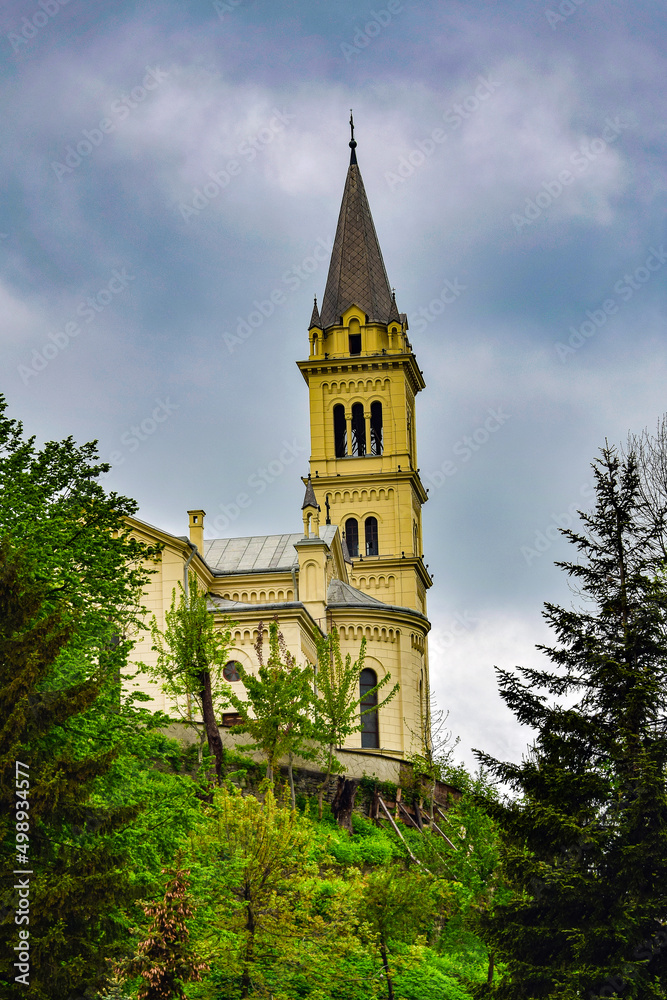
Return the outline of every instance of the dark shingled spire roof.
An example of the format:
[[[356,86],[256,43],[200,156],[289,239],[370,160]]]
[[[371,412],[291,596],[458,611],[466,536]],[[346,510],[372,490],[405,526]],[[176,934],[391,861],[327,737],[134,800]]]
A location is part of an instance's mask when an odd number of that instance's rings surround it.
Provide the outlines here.
[[[321,313],[322,329],[340,322],[340,317],[353,303],[367,314],[370,321],[388,322],[392,304],[391,292],[368,201],[356,158],[356,142],[351,140],[351,160],[346,180]]]
[[[315,327],[319,329],[323,329],[317,304],[317,299],[315,296],[314,300],[314,304],[310,322],[309,329],[311,329]]]
[[[304,501],[302,505],[302,510],[309,506],[312,506],[319,510],[319,508],[313,488],[310,473],[308,477],[305,494]]]
[[[401,318],[396,305],[395,294],[392,290],[392,298],[391,307],[388,319],[388,323],[392,322],[401,323]]]

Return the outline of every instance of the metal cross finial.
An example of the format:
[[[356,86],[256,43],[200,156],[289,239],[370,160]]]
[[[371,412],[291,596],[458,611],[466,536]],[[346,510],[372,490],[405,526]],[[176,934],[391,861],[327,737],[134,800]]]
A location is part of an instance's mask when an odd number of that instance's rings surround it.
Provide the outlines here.
[[[357,145],[357,143],[354,138],[354,125],[352,109],[351,110],[350,117],[351,139],[349,144],[351,151],[350,164],[355,164],[357,163],[355,150]]]
[[[326,494],[325,500],[326,516],[326,524],[329,525],[331,524],[330,515],[330,509],[329,494]]]
[[[354,130],[353,113],[352,108],[350,114],[350,119],[349,123],[351,128],[351,141],[354,141]]]

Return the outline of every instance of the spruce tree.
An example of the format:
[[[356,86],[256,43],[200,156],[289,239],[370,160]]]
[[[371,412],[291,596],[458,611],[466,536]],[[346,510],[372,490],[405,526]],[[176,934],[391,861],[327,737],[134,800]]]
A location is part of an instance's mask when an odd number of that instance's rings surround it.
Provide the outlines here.
[[[109,808],[92,797],[96,780],[108,773],[115,751],[91,746],[84,755],[64,737],[65,732],[93,703],[100,692],[100,680],[91,678],[50,690],[47,683],[54,665],[76,632],[77,618],[68,602],[54,607],[48,585],[36,579],[28,557],[14,551],[6,538],[0,541],[0,851],[5,881],[0,929],[0,986],[24,987],[29,1000],[63,1000],[105,981],[105,958],[112,955],[124,936],[117,908],[132,897],[125,856],[114,847],[112,834],[136,816],[136,807]],[[17,981],[16,975],[25,971],[14,967],[19,930],[28,931],[30,961],[27,976]],[[19,893],[13,889],[19,879],[24,888],[20,893],[28,902],[27,921],[19,911]]]
[[[173,867],[162,870],[168,876],[162,900],[142,904],[145,914],[151,921],[138,945],[137,956],[127,964],[126,971],[131,975],[138,975],[141,981],[138,991],[138,1000],[172,1000],[185,997],[184,984],[201,981],[203,972],[208,971],[208,964],[196,955],[190,942],[187,921],[195,912],[188,894],[190,872],[183,869],[182,856],[178,853]]]
[[[580,561],[559,563],[576,586],[584,607],[569,610],[547,603],[544,617],[558,636],[555,646],[539,647],[551,661],[551,669],[519,669],[519,675],[498,669],[501,695],[520,721],[537,731],[533,747],[521,764],[502,763],[479,751],[477,755],[493,774],[519,794],[513,801],[486,804],[504,831],[504,873],[517,892],[515,901],[494,911],[485,922],[486,940],[507,967],[507,975],[492,991],[493,997],[562,1000],[587,997],[665,998],[667,975],[667,596],[664,565],[655,539],[661,523],[641,516],[637,463],[633,454],[621,461],[609,446],[595,462],[596,499],[593,511],[581,514],[584,530],[562,532],[579,550]]]

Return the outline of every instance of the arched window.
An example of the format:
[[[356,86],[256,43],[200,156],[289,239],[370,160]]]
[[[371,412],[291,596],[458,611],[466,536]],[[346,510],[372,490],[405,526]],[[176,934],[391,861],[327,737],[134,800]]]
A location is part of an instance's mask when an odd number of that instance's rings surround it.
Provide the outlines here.
[[[349,331],[349,351],[350,355],[358,355],[361,353],[362,345],[362,340],[359,321],[353,318],[350,322]]]
[[[381,455],[383,448],[383,440],[382,403],[378,401],[371,402],[370,413],[371,445],[371,454],[376,455]]]
[[[341,404],[337,404],[333,410],[334,426],[335,454],[336,458],[341,458],[347,456],[347,431],[345,413],[345,407]]]
[[[359,554],[359,536],[358,521],[354,518],[348,518],[345,523],[345,537],[349,554],[351,558],[358,558]]]
[[[365,521],[365,540],[366,556],[379,555],[378,540],[378,523],[376,517],[368,517]]]
[[[371,668],[364,668],[360,675],[360,711],[367,714],[361,714],[361,748],[380,748],[377,705],[378,701],[377,692],[373,690],[377,685],[377,675]]]
[[[318,336],[316,332],[313,336],[312,352],[313,356],[318,354]]]
[[[366,432],[363,403],[354,403],[351,410],[352,440],[352,454],[361,457],[365,456],[366,452]]]

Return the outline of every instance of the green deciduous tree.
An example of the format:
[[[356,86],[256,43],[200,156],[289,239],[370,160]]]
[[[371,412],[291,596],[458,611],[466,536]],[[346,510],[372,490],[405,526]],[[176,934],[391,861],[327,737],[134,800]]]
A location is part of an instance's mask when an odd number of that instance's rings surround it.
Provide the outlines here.
[[[222,781],[224,765],[224,750],[218,727],[218,717],[229,702],[229,686],[225,683],[222,672],[230,645],[233,622],[225,620],[219,629],[208,607],[207,593],[200,588],[195,574],[190,574],[188,592],[179,583],[179,594],[173,591],[170,609],[165,614],[165,631],[161,631],[154,617],[151,624],[153,648],[159,655],[155,667],[141,664],[141,668],[155,678],[162,681],[162,689],[180,710],[186,722],[192,723],[192,701],[203,719],[209,750],[214,760],[218,782]]]
[[[263,800],[225,789],[217,790],[207,826],[200,835],[192,837],[193,860],[202,867],[200,891],[210,902],[211,908],[205,915],[210,953],[238,986],[242,997],[247,997],[255,987],[259,990],[265,982],[265,971],[280,954],[282,962],[292,952],[299,950],[311,924],[307,906],[316,884],[309,878],[318,872],[310,857],[313,836],[310,827],[295,811],[278,806],[270,787]]]
[[[295,794],[292,768],[294,756],[298,754],[311,759],[314,755],[308,741],[312,735],[312,725],[309,714],[312,706],[312,668],[308,665],[300,667],[287,649],[276,622],[269,623],[269,655],[265,663],[263,651],[263,622],[258,624],[258,637],[255,648],[259,664],[258,675],[251,674],[239,664],[239,671],[248,699],[244,700],[234,693],[230,694],[230,701],[242,719],[232,732],[250,735],[252,743],[243,745],[242,749],[259,750],[267,762],[267,779],[272,783],[281,759],[287,756],[290,787],[293,809],[295,804]]]
[[[545,616],[559,640],[554,647],[540,647],[551,661],[551,669],[520,669],[520,676],[499,670],[501,695],[520,721],[538,731],[533,748],[522,764],[503,763],[477,753],[495,776],[510,785],[521,796],[511,803],[488,803],[504,832],[504,867],[509,882],[518,892],[515,900],[489,916],[485,935],[508,965],[509,974],[492,993],[499,998],[565,998],[621,995],[628,998],[664,997],[667,978],[667,786],[667,598],[661,554],[655,543],[660,526],[642,516],[639,478],[633,454],[621,462],[612,448],[605,447],[595,464],[596,502],[593,511],[583,515],[583,533],[563,532],[581,553],[580,563],[560,563],[578,587],[585,606],[571,611],[547,603]]]
[[[371,709],[362,710],[359,682],[365,659],[366,639],[362,638],[358,657],[353,661],[350,653],[342,658],[338,630],[334,628],[318,643],[317,692],[314,703],[315,737],[323,748],[326,771],[319,793],[319,814],[321,819],[324,793],[328,786],[332,773],[341,773],[342,769],[333,753],[335,749],[342,746],[348,736],[363,729],[362,716],[370,711],[377,711],[389,703],[399,690],[399,685],[395,684],[388,694]],[[375,687],[365,694],[363,699],[369,699],[390,682],[392,675],[386,674]]]
[[[366,878],[361,900],[361,915],[375,936],[380,953],[387,986],[387,995],[390,1000],[394,999],[394,986],[389,960],[390,943],[395,942],[413,943],[434,917],[435,911],[431,881],[423,876],[406,870],[399,865],[388,865],[373,870]]]

